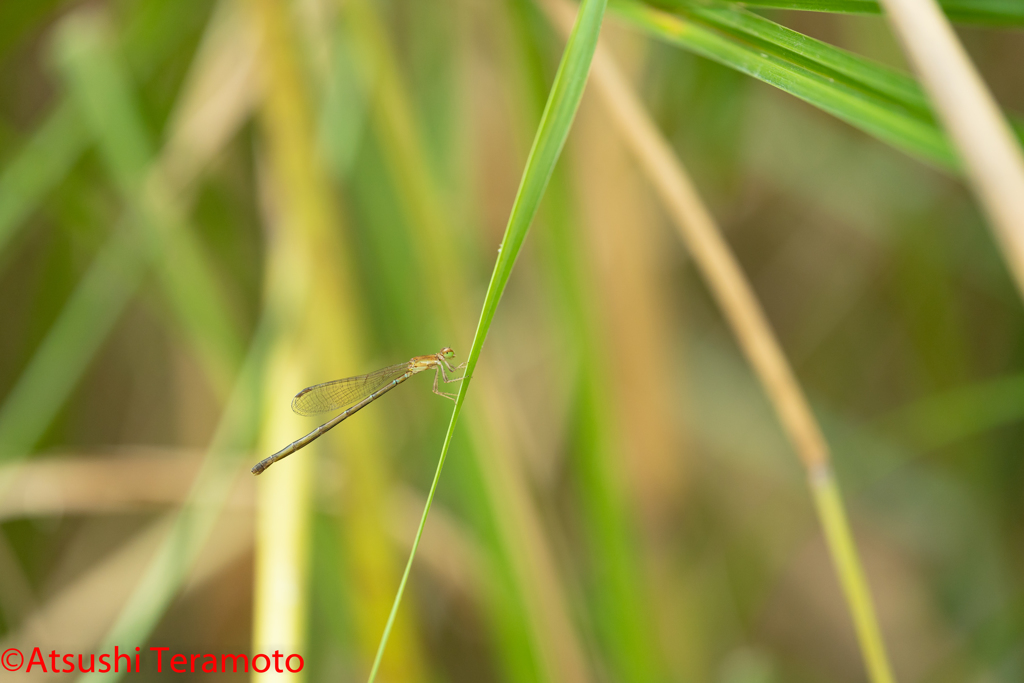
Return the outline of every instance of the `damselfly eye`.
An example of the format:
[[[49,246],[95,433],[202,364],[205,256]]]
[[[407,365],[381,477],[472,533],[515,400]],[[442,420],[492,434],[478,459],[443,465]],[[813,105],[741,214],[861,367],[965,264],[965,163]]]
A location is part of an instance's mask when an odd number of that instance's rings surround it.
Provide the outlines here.
[[[455,354],[454,350],[449,347],[445,347],[441,352],[441,355],[446,359],[455,359]]]

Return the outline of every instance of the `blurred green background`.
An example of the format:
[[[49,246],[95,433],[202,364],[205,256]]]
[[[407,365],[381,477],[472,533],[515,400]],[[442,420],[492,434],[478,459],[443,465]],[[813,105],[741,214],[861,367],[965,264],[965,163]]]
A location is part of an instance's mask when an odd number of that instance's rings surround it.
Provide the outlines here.
[[[99,654],[119,646],[170,647],[172,652],[259,652],[280,639],[305,657],[307,681],[365,679],[415,531],[451,407],[418,378],[255,481],[248,467],[316,425],[289,412],[290,395],[309,384],[369,371],[450,345],[465,358],[501,236],[565,40],[531,0],[39,1],[0,3],[0,646]],[[387,681],[707,681],[738,683],[866,680],[856,640],[800,468],[761,389],[659,203],[592,88],[587,94],[487,339],[380,674]],[[732,246],[824,428],[899,681],[1024,681],[1024,460],[1024,319],[1021,301],[975,202],[943,154],[903,133],[795,96],[625,22],[626,1],[607,13],[602,36],[692,176]],[[1005,112],[1024,112],[1024,7],[992,1],[960,13],[959,35]],[[881,16],[764,10],[758,13],[794,30],[906,72],[899,47]],[[289,563],[298,583],[288,618],[273,617],[274,562]],[[699,12],[680,0],[666,10],[699,24]],[[933,120],[892,99],[892,122],[906,111],[934,129]]]

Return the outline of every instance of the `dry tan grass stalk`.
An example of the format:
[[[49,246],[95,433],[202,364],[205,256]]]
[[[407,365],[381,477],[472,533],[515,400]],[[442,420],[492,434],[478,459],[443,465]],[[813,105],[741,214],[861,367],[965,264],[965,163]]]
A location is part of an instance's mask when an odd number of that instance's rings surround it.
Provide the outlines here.
[[[599,44],[593,60],[591,79],[627,143],[667,209],[674,224],[765,389],[791,443],[806,469],[819,516],[852,618],[869,675],[875,683],[892,683],[893,677],[870,594],[829,462],[829,451],[821,430],[746,278],[678,158],[623,77],[609,53]],[[557,28],[568,33],[574,13],[568,0],[544,0],[541,4]]]
[[[203,454],[198,450],[143,447],[118,447],[115,451],[107,453],[69,453],[54,457],[39,458],[19,464],[0,467],[0,477],[10,477],[12,494],[0,498],[0,520],[23,517],[136,512],[183,504],[199,468]],[[228,503],[231,508],[251,508],[254,485],[250,476],[239,477]]]
[[[934,0],[881,0],[882,5],[911,63],[918,74],[935,107],[939,119],[949,134],[966,168],[968,180],[991,224],[1020,292],[1024,296],[1024,157],[1011,129],[940,8]]]

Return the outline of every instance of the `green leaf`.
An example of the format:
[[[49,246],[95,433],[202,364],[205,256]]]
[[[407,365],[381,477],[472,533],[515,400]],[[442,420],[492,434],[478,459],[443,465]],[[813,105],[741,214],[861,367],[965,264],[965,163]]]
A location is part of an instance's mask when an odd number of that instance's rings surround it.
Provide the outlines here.
[[[678,3],[673,13],[654,9],[633,0],[613,0],[612,7],[617,14],[653,36],[740,71],[789,93],[900,149],[947,170],[959,169],[959,164],[946,138],[935,122],[920,88],[909,77],[853,54],[795,32],[749,12],[720,3],[702,5]]]
[[[939,0],[939,4],[949,19],[953,22],[986,24],[1001,26],[1015,26],[1024,25],[1024,4],[1016,0]],[[836,13],[877,15],[882,13],[879,4],[874,0],[745,0],[733,4],[742,7],[797,10]]]
[[[87,146],[88,137],[84,127],[78,119],[78,112],[68,101],[57,106],[24,147],[0,175],[0,255],[25,220],[39,205],[43,199],[67,174]]]
[[[463,404],[486,337],[502,295],[572,125],[582,95],[597,42],[607,0],[583,0],[557,72],[525,168],[488,288],[467,363],[465,377],[461,385],[423,513],[406,567],[369,676],[371,683],[375,678],[404,590]]]

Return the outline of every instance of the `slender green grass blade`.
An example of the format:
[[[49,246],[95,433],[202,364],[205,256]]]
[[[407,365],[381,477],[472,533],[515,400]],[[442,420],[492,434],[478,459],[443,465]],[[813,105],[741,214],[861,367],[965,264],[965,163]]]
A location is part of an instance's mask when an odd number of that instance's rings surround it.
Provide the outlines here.
[[[656,10],[631,0],[613,0],[612,7],[618,15],[657,38],[679,46],[758,79],[793,95],[902,150],[948,170],[956,170],[959,164],[945,136],[935,124],[918,89],[905,77],[864,59],[804,36],[744,11],[724,9],[720,4],[701,9],[690,5],[676,8],[679,14]]]
[[[939,0],[939,4],[951,21],[962,23],[973,23],[1000,26],[1017,26],[1024,25],[1024,5],[1016,0]],[[732,4],[753,8],[780,9],[836,13],[877,15],[882,13],[880,7],[875,0],[744,0]]]
[[[139,235],[122,231],[108,242],[77,286],[0,409],[0,461],[9,461],[25,457],[41,438],[110,332],[140,284],[146,270],[146,261],[138,256],[143,246]]]
[[[890,100],[895,104],[906,108],[912,115],[933,122],[930,104],[917,82],[909,75],[805,35],[756,14],[719,2],[699,3],[680,0],[676,6],[681,13],[691,16],[735,39],[749,41],[755,46],[777,54],[797,65],[832,79],[835,83]]]
[[[487,334],[503,292],[573,122],[584,88],[599,34],[607,0],[584,0],[580,5],[575,26],[567,44],[525,168],[486,295],[477,329],[467,362],[465,377],[461,385],[423,513],[403,576],[370,673],[369,682],[374,681],[409,575],[461,409]]]
[[[56,107],[43,124],[21,151],[0,174],[0,255],[14,236],[17,229],[36,208],[49,191],[53,189],[67,174],[88,144],[88,137],[84,127],[79,120],[76,108],[66,101]]]
[[[30,214],[35,211],[43,200],[66,176],[82,153],[91,143],[88,130],[81,120],[79,108],[69,100],[61,100],[19,153],[0,173],[0,256]],[[180,29],[181,25],[190,23],[203,13],[199,3],[176,0],[158,0],[139,5],[138,12],[129,19],[128,26],[117,37],[125,55],[139,75],[148,75],[175,49],[179,47],[189,32]],[[155,25],[159,31],[162,40],[151,40]],[[165,30],[169,24],[179,28],[172,31]],[[10,30],[13,24],[0,30]]]

